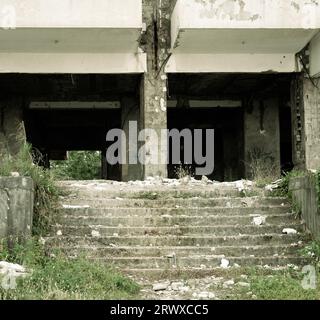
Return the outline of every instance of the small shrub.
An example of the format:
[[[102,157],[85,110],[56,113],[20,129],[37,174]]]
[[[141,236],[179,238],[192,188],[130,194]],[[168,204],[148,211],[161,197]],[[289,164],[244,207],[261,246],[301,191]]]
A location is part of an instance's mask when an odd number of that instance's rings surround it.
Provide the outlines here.
[[[184,165],[180,164],[180,165],[175,167],[174,171],[175,175],[178,179],[182,179],[186,177],[193,177],[194,175],[192,170],[192,166],[188,165]]]
[[[255,148],[248,152],[249,160],[248,165],[251,172],[252,179],[256,182],[257,186],[262,187],[278,179],[279,177],[278,169],[275,164],[275,160],[270,153],[266,153],[262,150],[258,148]]]
[[[68,153],[68,160],[60,161],[51,161],[52,172],[55,178],[61,180],[92,180],[100,178],[100,171],[101,163],[100,152],[94,151],[72,151]]]
[[[317,263],[319,263],[320,261],[320,239],[318,239],[313,241],[304,248],[302,250],[302,255],[308,258],[312,257],[311,258]]]

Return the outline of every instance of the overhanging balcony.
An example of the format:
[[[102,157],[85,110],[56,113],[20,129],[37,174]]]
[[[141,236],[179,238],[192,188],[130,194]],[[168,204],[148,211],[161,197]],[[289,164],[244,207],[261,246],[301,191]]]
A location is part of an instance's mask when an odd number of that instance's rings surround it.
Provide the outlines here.
[[[3,27],[10,27],[10,29],[0,29],[0,72],[65,73],[137,73],[144,72],[146,67],[146,57],[138,48],[138,42],[142,29],[142,0],[8,0],[0,0],[0,11],[2,15],[0,21]]]
[[[173,54],[167,66],[167,72],[292,72],[297,71],[297,66],[295,54],[305,47],[316,35],[320,29],[320,5],[313,1],[297,0],[293,1],[281,0],[178,0],[172,15],[172,44]]]

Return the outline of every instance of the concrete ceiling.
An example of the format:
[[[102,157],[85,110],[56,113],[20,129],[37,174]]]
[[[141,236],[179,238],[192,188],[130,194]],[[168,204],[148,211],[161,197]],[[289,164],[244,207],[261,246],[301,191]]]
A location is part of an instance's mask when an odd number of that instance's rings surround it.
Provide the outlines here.
[[[313,37],[319,30],[303,29],[181,29],[175,44],[174,53],[181,53],[207,54],[235,53],[253,53],[257,54],[261,53],[265,54],[276,53],[286,54],[291,53],[293,54],[299,52]]]

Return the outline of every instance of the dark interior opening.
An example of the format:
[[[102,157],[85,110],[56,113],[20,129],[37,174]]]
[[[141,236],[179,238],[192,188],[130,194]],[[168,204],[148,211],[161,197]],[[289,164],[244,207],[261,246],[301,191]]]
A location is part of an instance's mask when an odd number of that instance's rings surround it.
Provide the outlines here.
[[[169,74],[169,100],[172,100],[173,107],[168,109],[168,128],[210,128],[215,129],[215,171],[209,178],[220,181],[230,181],[245,178],[244,114],[252,112],[253,100],[261,101],[273,98],[279,101],[280,140],[281,168],[285,170],[292,167],[291,124],[290,89],[292,74],[271,74],[265,73],[253,74],[230,74],[226,73],[212,74],[200,73],[202,74]],[[195,108],[192,101],[209,101],[208,105],[203,108]],[[177,177],[176,166],[168,164],[169,177]],[[240,107],[232,108],[232,102],[229,106],[227,101],[240,101]],[[223,106],[218,105],[220,100]],[[193,166],[190,172],[194,172]]]
[[[62,160],[68,151],[74,151],[99,150],[104,154],[107,148],[106,137],[107,131],[114,128],[122,128],[122,114],[123,102],[129,98],[136,101],[139,106],[139,99],[140,75],[107,75],[87,74],[83,75],[65,74],[8,74],[0,76],[0,82],[3,98],[12,97],[18,97],[22,100],[24,112],[24,119],[27,137],[27,141],[43,155],[43,165],[49,166],[50,160]],[[114,180],[121,180],[120,165],[102,167],[101,172],[103,178]],[[31,102],[76,102],[72,108],[61,105],[57,108],[43,106],[30,108]],[[91,102],[106,102],[104,101],[119,102],[118,108],[97,107]],[[81,107],[77,108],[77,102],[81,102]]]

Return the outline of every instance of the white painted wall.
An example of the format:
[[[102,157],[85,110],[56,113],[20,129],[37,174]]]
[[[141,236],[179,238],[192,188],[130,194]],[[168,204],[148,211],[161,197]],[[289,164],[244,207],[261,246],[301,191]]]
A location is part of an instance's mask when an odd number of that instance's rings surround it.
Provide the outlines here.
[[[2,26],[5,19],[8,18],[13,9],[16,16],[17,28],[26,27],[65,27],[84,27],[129,28],[142,28],[142,0],[0,0],[0,21]]]

